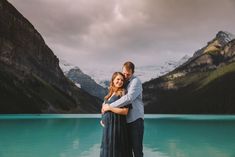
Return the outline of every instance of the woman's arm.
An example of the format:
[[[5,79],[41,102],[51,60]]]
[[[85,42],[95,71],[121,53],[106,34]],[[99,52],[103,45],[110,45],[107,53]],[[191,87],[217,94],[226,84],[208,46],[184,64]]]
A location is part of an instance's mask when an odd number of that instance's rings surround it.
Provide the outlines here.
[[[119,108],[111,107],[110,105],[104,104],[106,105],[103,105],[104,112],[109,111],[113,112],[117,114],[123,115],[127,115],[129,110],[128,108]]]

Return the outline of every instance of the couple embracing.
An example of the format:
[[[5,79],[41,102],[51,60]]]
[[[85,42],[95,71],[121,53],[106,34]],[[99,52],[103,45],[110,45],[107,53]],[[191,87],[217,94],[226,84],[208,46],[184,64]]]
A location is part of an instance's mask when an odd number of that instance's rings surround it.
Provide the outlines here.
[[[102,113],[102,119],[100,122],[103,127],[103,133],[101,147],[100,157],[134,157],[143,157],[143,145],[144,123],[144,108],[142,100],[142,86],[141,81],[134,75],[135,65],[131,62],[125,62],[122,68],[122,72],[115,72],[112,77],[109,88],[109,92],[107,96],[105,96],[101,111]]]

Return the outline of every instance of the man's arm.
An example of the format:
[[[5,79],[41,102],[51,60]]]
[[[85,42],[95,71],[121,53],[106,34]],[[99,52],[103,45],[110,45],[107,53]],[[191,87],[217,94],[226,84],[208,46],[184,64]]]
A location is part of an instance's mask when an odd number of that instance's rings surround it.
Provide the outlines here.
[[[121,97],[121,98],[110,104],[110,106],[115,107],[122,107],[132,103],[134,99],[135,100],[142,92],[142,85],[139,79],[135,78],[130,82],[130,88],[129,86],[128,92],[127,94]]]

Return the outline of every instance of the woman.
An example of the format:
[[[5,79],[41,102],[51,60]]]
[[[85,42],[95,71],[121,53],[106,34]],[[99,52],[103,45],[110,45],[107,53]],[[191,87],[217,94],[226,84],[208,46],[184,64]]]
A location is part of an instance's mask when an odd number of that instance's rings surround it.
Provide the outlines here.
[[[123,108],[114,108],[110,106],[104,106],[104,112],[105,112],[102,116],[101,124],[103,127],[103,135],[102,139],[100,157],[132,157],[132,154],[130,148],[130,144],[129,144],[127,132],[126,117],[131,106],[127,106]],[[104,97],[105,101],[105,104],[114,102],[126,93],[124,88],[123,88],[125,76],[120,72],[115,72],[112,76],[112,78],[110,82],[109,91],[108,95]]]

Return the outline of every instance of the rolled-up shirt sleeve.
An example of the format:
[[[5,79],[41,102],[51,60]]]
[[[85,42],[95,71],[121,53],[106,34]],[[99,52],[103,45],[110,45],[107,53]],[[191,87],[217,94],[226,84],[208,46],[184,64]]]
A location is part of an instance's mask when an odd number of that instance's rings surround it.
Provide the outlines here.
[[[142,84],[139,79],[135,78],[130,82],[127,94],[121,97],[121,98],[114,102],[110,104],[110,106],[115,107],[122,107],[132,103],[142,92],[143,88],[142,90]]]

